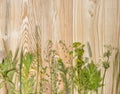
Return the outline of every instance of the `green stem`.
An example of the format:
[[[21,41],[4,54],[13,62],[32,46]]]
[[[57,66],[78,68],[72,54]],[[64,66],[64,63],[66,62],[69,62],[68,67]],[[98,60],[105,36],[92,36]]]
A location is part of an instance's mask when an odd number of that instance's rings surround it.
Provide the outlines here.
[[[105,77],[107,69],[106,67],[104,71],[102,84],[103,85],[104,84]],[[103,88],[104,90],[103,86],[102,87],[101,92],[101,94],[103,94]],[[109,55],[107,58],[107,62],[109,62]]]
[[[73,65],[72,68],[72,79],[71,77],[72,81],[72,94],[74,94],[74,85],[73,76],[74,74],[73,69]]]
[[[43,81],[42,74],[42,70],[41,72],[39,66],[41,66],[41,71],[43,67],[42,66],[42,62],[41,55],[39,55],[40,57],[41,58],[37,57],[39,58],[38,61],[38,74],[40,74],[40,94],[44,94],[42,93],[43,91]],[[40,62],[39,61],[41,61],[41,65]],[[38,77],[39,79],[39,76]],[[38,80],[38,82],[39,82],[39,81]]]
[[[96,91],[96,94],[98,94],[98,88]]]
[[[65,75],[65,82],[66,94],[69,94],[68,82],[67,81],[66,72]]]
[[[6,71],[6,74],[17,69],[13,68],[11,69]]]
[[[78,86],[78,93],[81,94],[81,86]],[[80,75],[80,69],[78,69],[78,77],[80,77],[79,73]],[[80,79],[78,79],[79,85],[80,83]]]
[[[55,77],[54,75],[55,79],[55,94],[57,94],[57,89],[58,91],[57,84],[57,80],[56,80],[58,68],[57,67],[57,62],[55,62],[55,69],[54,67]]]
[[[73,64],[71,60],[72,72],[72,78],[71,76],[72,84],[72,94],[74,94],[74,79],[73,81],[74,77],[74,72],[73,67],[74,69]]]
[[[36,94],[38,90],[38,85],[39,73],[39,60],[38,49],[37,51],[37,74],[36,87]]]
[[[35,94],[37,94],[38,90],[38,86],[40,85],[38,85],[39,81],[38,82],[39,78],[39,70],[40,72],[39,66],[40,68],[39,59],[39,51],[38,47],[39,49],[38,40],[38,27],[36,25],[36,45],[37,53],[36,51],[37,59],[37,74],[36,85],[36,89]],[[40,73],[40,75],[41,75],[41,74]]]
[[[23,51],[21,51],[20,62],[20,94],[22,94],[22,67],[23,55]]]
[[[50,74],[50,79],[51,87],[51,91],[53,91],[52,80],[52,71],[50,63],[49,62]],[[52,94],[52,93],[53,92],[49,93]]]
[[[114,80],[115,76],[114,78],[115,74],[114,76],[115,70],[115,65],[113,63],[113,70],[112,81],[112,89],[111,94],[113,94],[114,84]]]
[[[106,68],[104,71],[102,84],[103,86],[104,82],[106,73]],[[103,89],[104,89],[102,85],[101,94],[103,94]]]

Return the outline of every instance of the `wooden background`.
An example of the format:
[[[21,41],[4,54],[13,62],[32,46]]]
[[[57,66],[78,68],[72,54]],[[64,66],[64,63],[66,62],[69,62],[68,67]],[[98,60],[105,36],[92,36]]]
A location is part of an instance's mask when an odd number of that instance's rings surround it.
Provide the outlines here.
[[[38,25],[40,29],[41,40],[41,44],[42,50],[44,50],[46,46],[46,44],[48,40],[52,40],[56,46],[59,40],[64,40],[66,44],[70,44],[75,41],[79,41],[86,44],[87,40],[89,42],[92,48],[93,55],[95,60],[96,59],[98,58],[103,54],[104,50],[103,45],[106,44],[110,44],[116,47],[120,48],[120,0],[0,0],[0,60],[3,56],[2,39],[3,37],[6,41],[7,47],[14,52],[18,44],[22,43],[23,47],[25,51],[32,51],[36,48],[34,47],[35,43],[34,41],[36,36],[32,35],[35,33],[35,26]],[[110,94],[112,87],[112,68],[110,68],[107,73],[107,76],[105,82],[106,85],[104,94]],[[112,67],[112,62],[111,65]]]

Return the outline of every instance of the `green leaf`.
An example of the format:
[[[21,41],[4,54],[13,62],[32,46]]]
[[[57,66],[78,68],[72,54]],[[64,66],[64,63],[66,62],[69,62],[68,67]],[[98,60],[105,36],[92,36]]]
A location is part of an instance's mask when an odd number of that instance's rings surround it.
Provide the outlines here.
[[[92,52],[91,47],[89,42],[87,42],[88,51],[89,57],[92,57]]]
[[[103,66],[106,70],[107,69],[110,67],[109,62],[105,61],[103,62]]]
[[[27,69],[28,70],[29,70],[31,63],[32,65],[33,59],[33,55],[29,53],[27,53],[27,55],[25,59],[24,60],[24,64]]]
[[[109,50],[106,51],[108,52],[105,52],[103,56],[106,57],[110,57],[111,55],[111,51]]]
[[[74,48],[76,48],[80,46],[82,44],[79,42],[74,42],[73,45]]]

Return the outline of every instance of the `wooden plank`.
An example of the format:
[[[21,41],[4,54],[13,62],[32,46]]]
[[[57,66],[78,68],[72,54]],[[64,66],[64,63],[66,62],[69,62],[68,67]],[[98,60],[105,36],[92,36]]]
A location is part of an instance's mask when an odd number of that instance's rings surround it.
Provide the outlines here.
[[[110,45],[110,44],[115,47],[116,47],[120,48],[117,46],[119,41],[118,37],[120,37],[119,32],[119,18],[118,14],[119,8],[119,0],[83,0],[74,0],[73,5],[73,24],[74,30],[73,28],[74,36],[74,41],[81,41],[85,43],[88,41],[90,42],[92,48],[93,56],[94,58],[92,59],[97,59],[96,61],[98,61],[98,56],[99,57],[102,55],[105,50],[104,51],[103,45]],[[111,85],[112,79],[112,74],[111,74],[113,70],[112,69],[113,63],[111,62],[110,66],[112,67],[108,70],[106,80],[105,79],[105,84],[106,84],[104,88],[105,90],[104,94],[110,94],[112,89]],[[79,37],[80,35],[81,33],[81,37]],[[87,57],[87,54],[86,55]]]
[[[0,54],[3,53],[1,38],[5,38],[6,35],[9,36],[7,41],[6,42],[8,49],[12,50],[14,54],[17,44],[18,46],[21,42],[20,48],[22,45],[25,52],[25,53],[29,51],[35,51],[36,48],[35,43],[35,26],[37,25],[39,28],[39,44],[42,50],[42,57],[44,57],[44,51],[46,48],[48,40],[52,40],[54,44],[54,48],[59,49],[59,51],[58,51],[62,57],[64,57],[63,52],[61,52],[59,45],[58,47],[58,42],[59,40],[63,40],[67,45],[71,44],[74,41],[79,41],[86,44],[87,40],[90,44],[92,49],[93,55],[93,59],[97,62],[99,57],[102,55],[105,50],[103,47],[104,44],[110,44],[116,47],[120,48],[120,21],[119,23],[120,17],[120,1],[118,0],[0,0]],[[105,94],[110,94],[111,90],[111,86],[112,76],[112,68],[110,68],[107,73],[107,76],[105,80],[106,81],[105,90]],[[87,51],[86,52],[85,56],[88,56]],[[113,66],[112,62],[110,66]],[[46,63],[43,65],[47,65]],[[0,57],[1,59],[1,54]]]

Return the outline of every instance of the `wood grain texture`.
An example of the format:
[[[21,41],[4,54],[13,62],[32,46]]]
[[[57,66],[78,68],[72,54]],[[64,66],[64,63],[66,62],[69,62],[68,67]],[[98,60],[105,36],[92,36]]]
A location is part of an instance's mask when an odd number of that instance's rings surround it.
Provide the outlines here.
[[[6,43],[8,47],[8,49],[12,50],[13,52],[14,53],[17,46],[23,46],[25,53],[29,51],[34,51],[36,50],[35,41],[35,26],[37,25],[39,28],[39,46],[41,47],[42,51],[42,57],[44,57],[44,51],[46,48],[48,40],[52,40],[54,44],[54,48],[59,49],[58,51],[60,55],[64,57],[58,45],[59,40],[63,40],[67,45],[71,44],[74,41],[79,41],[85,44],[89,42],[91,46],[93,54],[93,59],[97,62],[100,56],[102,56],[102,55],[105,50],[103,47],[104,44],[110,44],[116,47],[120,48],[120,0],[0,0],[0,59],[3,53],[2,42],[2,38],[6,38]],[[112,74],[110,74],[113,70],[114,69],[110,68],[107,73],[107,76],[105,80],[105,90],[104,94],[110,94],[110,93],[112,89],[111,84],[112,78]],[[85,55],[88,56],[87,51],[86,51]],[[48,65],[45,62],[44,65]],[[113,66],[112,64],[111,62],[111,66]]]
[[[120,18],[119,11],[120,11],[119,8],[120,3],[119,0],[84,0],[74,0],[73,5],[73,31],[74,41],[80,41],[85,43],[85,45],[87,41],[89,42],[92,48],[93,56],[95,57],[92,59],[96,59],[96,61],[98,61],[98,57],[102,56],[102,55],[105,50],[103,47],[103,45],[112,45],[112,46],[120,48],[119,44],[120,40],[119,39],[120,35],[119,24],[120,21],[119,16]],[[112,89],[112,74],[113,68],[112,70],[113,62],[111,62],[110,66],[112,67],[108,70],[106,79],[105,80],[105,88],[104,86],[105,91],[104,94],[110,94]],[[113,93],[116,94],[116,92]],[[115,91],[115,88],[114,89]]]

